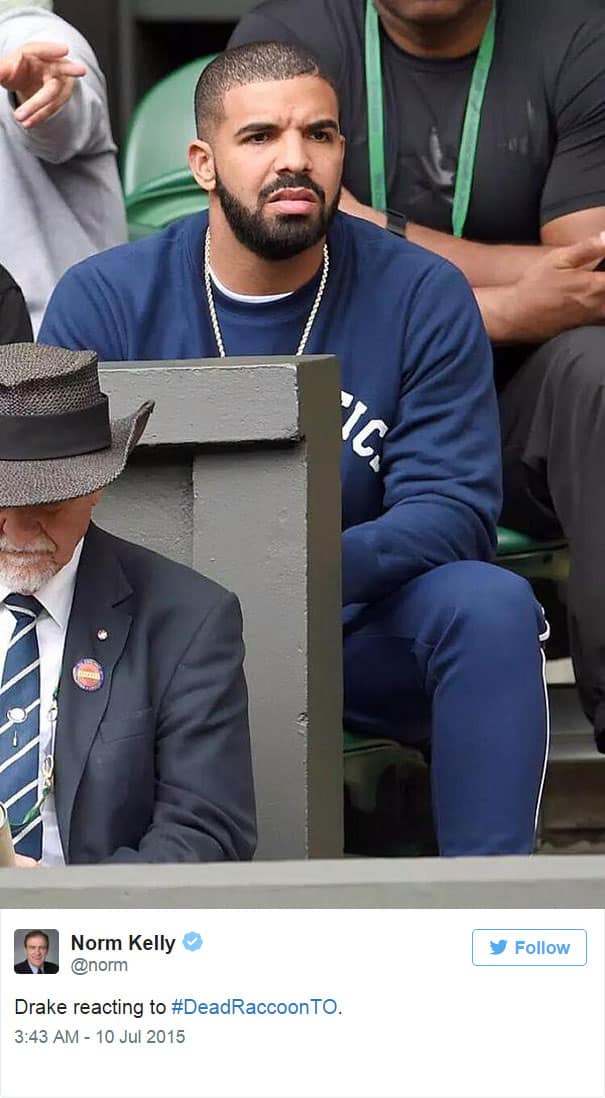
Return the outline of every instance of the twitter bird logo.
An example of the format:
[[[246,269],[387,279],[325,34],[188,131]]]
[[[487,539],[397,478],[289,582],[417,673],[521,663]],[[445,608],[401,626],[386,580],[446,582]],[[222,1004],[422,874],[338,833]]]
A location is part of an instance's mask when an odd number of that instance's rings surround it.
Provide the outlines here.
[[[490,941],[491,956],[501,955],[505,951],[507,944],[507,939],[502,939],[496,942]]]

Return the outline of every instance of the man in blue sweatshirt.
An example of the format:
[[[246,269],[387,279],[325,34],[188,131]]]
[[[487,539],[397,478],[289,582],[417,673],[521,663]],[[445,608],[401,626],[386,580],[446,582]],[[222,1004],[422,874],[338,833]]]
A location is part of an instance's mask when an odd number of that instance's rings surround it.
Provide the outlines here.
[[[343,560],[345,724],[350,730],[417,743],[431,734],[434,811],[440,850],[445,855],[530,853],[533,849],[548,748],[548,719],[540,639],[546,629],[541,611],[524,580],[489,564],[501,501],[498,424],[489,344],[471,291],[463,276],[447,262],[365,222],[337,212],[344,151],[335,89],[310,56],[291,46],[265,43],[230,50],[205,69],[196,92],[198,136],[189,149],[191,172],[209,194],[210,212],[184,219],[157,235],[86,260],[65,274],[50,303],[40,336],[42,342],[95,350],[103,361],[203,358],[217,356],[335,353],[342,365],[343,444]]]

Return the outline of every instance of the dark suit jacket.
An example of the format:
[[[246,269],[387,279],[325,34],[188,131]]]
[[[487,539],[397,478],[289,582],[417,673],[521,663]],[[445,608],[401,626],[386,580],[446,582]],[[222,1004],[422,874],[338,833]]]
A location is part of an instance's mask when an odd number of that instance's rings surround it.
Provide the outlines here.
[[[201,862],[252,858],[256,837],[241,616],[237,597],[200,574],[140,547],[117,538],[91,525],[86,535],[78,569],[73,603],[66,638],[59,692],[55,758],[55,807],[67,863],[128,862]],[[92,658],[104,668],[102,688],[87,692],[76,685],[72,671],[79,660]],[[104,641],[97,633],[107,631]]]
[[[14,965],[14,969],[15,973],[26,974],[33,974],[27,960]],[[59,970],[58,965],[51,962],[45,961],[44,964],[44,974],[56,974]]]
[[[24,298],[20,288],[6,269],[0,265],[0,344],[5,344],[19,342],[30,342],[33,338],[32,327]]]

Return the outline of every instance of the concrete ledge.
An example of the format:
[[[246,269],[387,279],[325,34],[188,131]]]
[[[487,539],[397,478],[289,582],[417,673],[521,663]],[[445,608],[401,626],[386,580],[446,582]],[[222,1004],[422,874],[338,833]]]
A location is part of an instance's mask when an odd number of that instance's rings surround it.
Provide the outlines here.
[[[214,359],[133,363],[102,363],[102,385],[110,400],[113,415],[125,415],[145,399],[155,400],[156,406],[142,441],[143,446],[172,445],[208,446],[259,443],[297,442],[303,438],[303,430],[299,420],[299,373],[313,372],[313,385],[323,385],[326,357],[305,356],[289,360],[279,357]]]
[[[600,908],[605,907],[605,856],[551,858],[383,859],[208,865],[75,867],[29,871],[0,870],[0,893],[3,909],[181,908],[186,909],[223,908],[231,909],[262,908]]]

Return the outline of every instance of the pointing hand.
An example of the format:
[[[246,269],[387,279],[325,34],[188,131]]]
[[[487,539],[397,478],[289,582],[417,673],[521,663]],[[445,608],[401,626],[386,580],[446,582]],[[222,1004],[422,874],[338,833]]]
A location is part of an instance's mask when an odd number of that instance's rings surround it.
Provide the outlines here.
[[[57,43],[30,42],[17,51],[0,59],[0,86],[16,94],[21,106],[15,111],[15,118],[27,129],[37,126],[56,114],[71,96],[76,78],[84,76],[87,70],[84,65],[67,60],[69,46]]]

